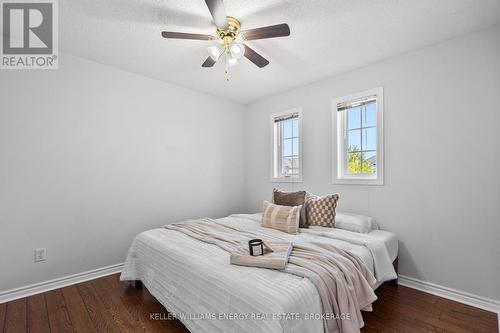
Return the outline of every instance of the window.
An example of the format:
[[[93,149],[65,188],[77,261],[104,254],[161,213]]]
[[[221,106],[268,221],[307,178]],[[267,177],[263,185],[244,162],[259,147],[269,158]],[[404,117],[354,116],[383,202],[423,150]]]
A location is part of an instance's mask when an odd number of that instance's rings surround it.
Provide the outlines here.
[[[301,181],[302,175],[301,142],[301,109],[295,109],[277,114],[271,115],[271,128],[272,138],[271,143],[272,147],[271,166],[271,181],[290,182],[297,181]]]
[[[334,149],[333,174],[333,182],[340,184],[354,184],[383,185],[383,88],[378,88],[369,91],[336,99],[333,106],[333,145]]]

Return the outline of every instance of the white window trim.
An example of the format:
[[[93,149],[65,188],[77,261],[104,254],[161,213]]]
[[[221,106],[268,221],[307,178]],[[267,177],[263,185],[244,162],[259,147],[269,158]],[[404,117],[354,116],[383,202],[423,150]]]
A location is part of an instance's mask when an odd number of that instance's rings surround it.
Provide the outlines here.
[[[298,107],[298,108],[289,109],[285,111],[274,113],[270,115],[270,168],[270,182],[283,183],[302,183],[303,166],[302,159],[303,154],[302,145],[303,138],[302,125],[302,108]],[[298,113],[299,139],[299,172],[298,176],[284,177],[274,177],[274,171],[276,154],[275,150],[274,125],[274,118],[286,115],[291,113]]]
[[[332,110],[332,184],[338,184],[365,185],[384,185],[384,139],[383,116],[384,111],[383,96],[383,87],[376,88],[351,95],[333,99]],[[341,103],[365,97],[372,95],[377,95],[377,173],[376,177],[369,175],[363,175],[349,176],[342,174],[344,169],[343,165],[345,162],[343,157],[345,154],[345,143],[343,137],[338,141],[338,134],[344,132],[343,124],[338,121],[339,115],[337,105]]]

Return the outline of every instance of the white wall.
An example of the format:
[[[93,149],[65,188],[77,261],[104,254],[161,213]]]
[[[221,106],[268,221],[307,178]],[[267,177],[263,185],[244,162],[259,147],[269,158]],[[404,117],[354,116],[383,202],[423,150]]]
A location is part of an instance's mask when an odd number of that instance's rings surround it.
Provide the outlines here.
[[[500,300],[500,178],[498,174],[500,166],[500,26],[482,32],[465,36],[363,68],[253,103],[247,109],[247,211],[259,211],[262,200],[269,198],[273,186],[289,189],[305,189],[320,194],[337,192],[341,195],[339,209],[367,214],[376,217],[382,227],[398,234],[400,238],[400,270],[401,274],[490,298]],[[334,98],[374,88],[384,86],[385,115],[385,186],[331,185],[331,103]],[[303,184],[278,184],[269,182],[269,114],[295,107],[303,107]]]
[[[1,71],[0,79],[0,291],[122,262],[133,238],[138,232],[170,222],[198,216],[218,217],[242,211],[244,182],[243,123],[244,111],[242,106],[226,100],[195,92],[64,54],[60,58],[60,69],[55,71]],[[38,247],[47,247],[48,261],[35,264],[33,250]]]

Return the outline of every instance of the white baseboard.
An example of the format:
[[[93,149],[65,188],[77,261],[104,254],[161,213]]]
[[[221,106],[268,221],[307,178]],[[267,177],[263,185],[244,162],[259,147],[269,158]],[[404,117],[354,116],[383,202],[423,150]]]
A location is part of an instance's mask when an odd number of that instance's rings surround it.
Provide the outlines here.
[[[480,296],[465,292],[428,282],[402,275],[399,275],[399,279],[398,283],[401,285],[428,293],[455,301],[499,314],[499,321],[500,319],[500,301],[495,300]]]
[[[34,284],[0,292],[0,304],[17,299],[48,291],[60,288],[82,282],[117,273],[121,272],[123,265],[123,263],[113,265],[104,267],[84,272],[66,276]]]

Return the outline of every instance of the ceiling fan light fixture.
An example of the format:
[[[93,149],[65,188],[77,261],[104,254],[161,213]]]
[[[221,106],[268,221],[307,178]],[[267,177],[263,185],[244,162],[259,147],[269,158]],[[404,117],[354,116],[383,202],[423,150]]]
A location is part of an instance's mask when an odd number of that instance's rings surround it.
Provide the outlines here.
[[[207,48],[208,53],[211,58],[215,61],[217,61],[224,51],[223,47],[219,45],[215,45]]]
[[[239,59],[243,56],[245,51],[245,47],[243,44],[235,42],[234,42],[230,45],[229,50],[230,52],[232,57],[235,58]]]
[[[229,54],[227,54],[226,57],[226,63],[228,67],[232,67],[238,64],[239,60],[238,58],[234,57]]]

